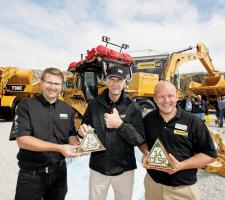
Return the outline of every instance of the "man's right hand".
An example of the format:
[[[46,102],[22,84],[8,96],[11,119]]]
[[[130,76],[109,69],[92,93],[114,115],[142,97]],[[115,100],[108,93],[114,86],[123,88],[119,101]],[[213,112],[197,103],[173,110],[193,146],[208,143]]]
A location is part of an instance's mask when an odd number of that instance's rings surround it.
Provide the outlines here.
[[[145,169],[146,167],[146,162],[149,155],[149,152],[144,152],[146,153],[143,153],[141,161],[142,163],[142,165]]]
[[[64,155],[64,157],[69,158],[78,157],[84,155],[83,153],[76,153],[76,149],[80,146],[78,146],[67,144],[63,145],[60,145],[60,153]]]

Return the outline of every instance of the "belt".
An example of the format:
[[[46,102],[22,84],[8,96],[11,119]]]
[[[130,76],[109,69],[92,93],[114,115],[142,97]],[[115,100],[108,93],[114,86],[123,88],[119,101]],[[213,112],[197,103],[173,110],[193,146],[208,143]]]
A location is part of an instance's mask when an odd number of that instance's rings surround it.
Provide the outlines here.
[[[48,166],[44,166],[46,167],[36,169],[35,171],[40,174],[48,174],[53,172],[57,170],[62,166],[64,166],[62,165],[66,162],[63,160],[62,160],[58,162]]]

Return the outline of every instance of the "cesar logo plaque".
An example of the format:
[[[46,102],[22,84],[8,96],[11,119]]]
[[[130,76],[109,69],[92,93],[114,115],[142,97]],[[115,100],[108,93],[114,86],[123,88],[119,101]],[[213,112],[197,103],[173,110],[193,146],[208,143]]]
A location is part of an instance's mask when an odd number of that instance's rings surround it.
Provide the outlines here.
[[[83,138],[79,147],[76,152],[78,153],[89,152],[101,151],[105,150],[105,148],[100,141],[97,136],[92,129],[89,129],[87,132],[87,133],[84,138]]]
[[[169,157],[167,152],[164,146],[158,138],[150,151],[149,155],[146,160],[144,164],[144,167],[149,168],[153,168],[170,169],[170,170],[174,169],[174,166],[170,158]]]

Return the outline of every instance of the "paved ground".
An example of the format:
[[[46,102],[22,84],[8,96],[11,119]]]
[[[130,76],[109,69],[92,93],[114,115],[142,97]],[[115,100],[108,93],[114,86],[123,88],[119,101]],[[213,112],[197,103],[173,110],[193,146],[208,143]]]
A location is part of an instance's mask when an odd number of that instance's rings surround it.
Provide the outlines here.
[[[11,126],[11,123],[7,122],[0,121],[0,146],[2,150],[0,157],[1,162],[0,163],[0,200],[12,200],[14,197],[17,175],[18,171],[16,156],[18,150],[16,142],[9,142],[8,138]],[[83,157],[70,160],[67,160],[68,166],[68,183],[69,191],[67,195],[66,200],[83,200],[88,199],[88,179],[89,175],[88,162],[88,157]],[[206,173],[200,170],[198,174],[199,179],[198,184],[203,194],[204,200],[225,200],[225,193],[223,192],[225,187],[225,178],[217,175],[213,174]],[[136,152],[138,168],[135,173],[135,180],[133,200],[139,200],[143,199],[143,178],[146,171],[141,167],[140,160],[140,153]],[[222,131],[213,124],[214,122],[209,126],[215,130]],[[111,190],[108,196],[108,200],[113,199]]]
[[[1,160],[0,165],[0,199],[3,200],[12,200],[14,197],[16,181],[18,171],[16,155],[18,148],[16,142],[9,142],[8,138],[11,126],[11,123],[5,122],[0,122],[0,145],[1,149],[0,160]]]

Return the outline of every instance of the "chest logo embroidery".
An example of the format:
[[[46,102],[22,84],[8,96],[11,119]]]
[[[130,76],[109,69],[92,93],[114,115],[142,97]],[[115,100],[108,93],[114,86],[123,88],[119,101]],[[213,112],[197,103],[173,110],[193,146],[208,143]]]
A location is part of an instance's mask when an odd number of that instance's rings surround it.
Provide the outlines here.
[[[68,119],[68,114],[64,113],[60,113],[59,115],[60,119]]]

